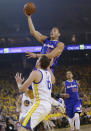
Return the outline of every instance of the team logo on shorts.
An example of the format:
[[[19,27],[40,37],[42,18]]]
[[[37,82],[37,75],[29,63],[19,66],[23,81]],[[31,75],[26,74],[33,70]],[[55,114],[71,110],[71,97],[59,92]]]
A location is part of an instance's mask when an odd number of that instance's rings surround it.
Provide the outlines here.
[[[24,103],[25,106],[27,106],[31,103],[27,100],[25,100]]]

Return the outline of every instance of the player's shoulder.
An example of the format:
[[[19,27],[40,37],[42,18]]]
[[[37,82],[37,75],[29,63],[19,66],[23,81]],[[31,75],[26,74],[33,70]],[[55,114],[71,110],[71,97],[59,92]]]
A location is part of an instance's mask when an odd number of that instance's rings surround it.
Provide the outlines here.
[[[36,75],[37,74],[41,71],[38,69],[34,70],[31,72]]]
[[[65,45],[63,42],[59,41],[58,40],[58,45],[63,46]]]
[[[47,36],[46,36],[43,42],[45,43],[51,39]]]
[[[79,81],[77,80],[73,80],[73,82],[79,83]]]
[[[66,86],[67,85],[72,82],[69,81],[67,80],[64,81]]]
[[[43,70],[42,69],[38,69],[33,71],[34,76],[38,77],[39,75],[39,78],[41,74],[43,77]]]
[[[39,72],[37,68],[36,70],[33,70],[30,74],[31,77],[33,78],[37,78],[39,76]]]

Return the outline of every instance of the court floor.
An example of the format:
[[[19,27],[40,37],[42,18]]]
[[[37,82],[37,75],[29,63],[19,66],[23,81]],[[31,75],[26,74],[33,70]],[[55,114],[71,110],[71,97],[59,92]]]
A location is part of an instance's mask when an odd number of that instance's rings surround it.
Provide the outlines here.
[[[85,125],[81,126],[81,130],[79,131],[91,131],[91,124],[87,125]],[[50,131],[70,131],[70,128],[65,128],[61,129],[57,129],[49,130]]]

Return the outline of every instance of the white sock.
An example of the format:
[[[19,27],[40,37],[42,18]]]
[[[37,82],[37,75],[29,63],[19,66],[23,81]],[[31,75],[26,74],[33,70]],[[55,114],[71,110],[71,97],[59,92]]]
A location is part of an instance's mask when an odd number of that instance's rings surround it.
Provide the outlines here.
[[[75,122],[75,126],[76,130],[80,130],[80,120],[79,113],[75,113],[74,118]]]
[[[72,131],[74,131],[74,118],[70,119],[72,118],[69,118],[69,122],[71,130]]]

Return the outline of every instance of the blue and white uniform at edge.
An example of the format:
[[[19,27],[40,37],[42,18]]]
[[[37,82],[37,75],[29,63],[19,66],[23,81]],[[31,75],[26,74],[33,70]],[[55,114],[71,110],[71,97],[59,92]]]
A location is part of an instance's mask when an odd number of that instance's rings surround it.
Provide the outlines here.
[[[41,54],[45,54],[49,53],[56,48],[56,47],[59,42],[58,40],[53,40],[55,41],[51,40],[49,39],[51,38],[47,38],[44,42],[44,44],[41,51]],[[53,67],[57,64],[59,57],[60,56],[54,58],[54,62],[52,66]]]
[[[69,94],[69,98],[65,99],[66,111],[67,115],[69,118],[73,118],[75,113],[79,112],[80,113],[82,109],[81,108],[81,99],[79,97],[78,89],[78,85],[76,81],[77,80],[72,80],[74,81],[70,82],[66,80],[65,83],[65,89],[67,94]]]

